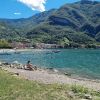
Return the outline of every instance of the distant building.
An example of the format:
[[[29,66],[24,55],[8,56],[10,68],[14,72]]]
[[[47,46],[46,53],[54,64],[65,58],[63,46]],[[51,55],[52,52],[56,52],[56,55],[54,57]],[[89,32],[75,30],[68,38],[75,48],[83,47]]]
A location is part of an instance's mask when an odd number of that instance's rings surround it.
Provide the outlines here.
[[[32,46],[32,44],[27,42],[22,43],[24,42],[12,42],[11,45],[13,48],[23,49],[27,48],[31,48]]]
[[[54,48],[58,48],[60,46],[56,44],[50,44],[40,43],[36,43],[35,46],[35,48],[42,49],[47,49]]]

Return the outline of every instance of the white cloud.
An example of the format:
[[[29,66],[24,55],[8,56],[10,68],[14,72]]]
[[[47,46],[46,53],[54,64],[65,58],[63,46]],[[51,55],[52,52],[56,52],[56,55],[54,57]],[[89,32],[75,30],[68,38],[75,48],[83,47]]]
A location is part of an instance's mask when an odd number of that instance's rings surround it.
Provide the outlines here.
[[[44,4],[45,4],[47,0],[16,0],[24,4],[33,10],[37,10],[42,12],[45,11],[45,7]]]
[[[19,12],[15,12],[14,15],[21,15],[21,13]]]

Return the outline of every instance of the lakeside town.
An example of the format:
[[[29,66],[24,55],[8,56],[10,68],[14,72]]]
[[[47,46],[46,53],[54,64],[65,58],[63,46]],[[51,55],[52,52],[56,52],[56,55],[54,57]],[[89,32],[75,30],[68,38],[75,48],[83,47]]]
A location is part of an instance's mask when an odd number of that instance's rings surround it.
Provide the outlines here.
[[[68,49],[73,48],[73,49],[76,48],[84,48],[82,49],[87,48],[92,48],[96,49],[100,48],[100,44],[99,43],[93,44],[85,44],[71,43],[72,42],[65,44],[56,44],[42,43],[39,42],[38,44],[38,42],[34,43],[33,43],[29,41],[23,41],[19,42],[21,41],[17,42],[16,41],[8,42],[4,39],[0,39],[0,48],[3,49],[4,48],[5,49],[10,48],[8,49],[12,48],[10,49],[16,49],[14,48],[19,49],[55,49],[59,48],[57,49],[62,48],[66,48],[64,49],[70,48]]]

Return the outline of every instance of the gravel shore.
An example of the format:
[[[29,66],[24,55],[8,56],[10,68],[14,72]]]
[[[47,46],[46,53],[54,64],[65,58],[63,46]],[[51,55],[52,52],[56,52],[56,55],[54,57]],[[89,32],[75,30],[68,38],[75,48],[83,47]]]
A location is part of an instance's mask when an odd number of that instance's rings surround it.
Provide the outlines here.
[[[70,77],[69,77],[65,75],[54,73],[50,73],[46,70],[40,69],[34,71],[30,71],[21,69],[9,68],[5,68],[3,69],[13,73],[19,73],[17,74],[23,78],[30,80],[36,81],[41,83],[50,84],[56,83],[61,84],[65,84],[76,85],[74,84],[79,85],[80,85],[91,89],[100,91],[100,81],[88,80],[89,79],[85,80],[81,79],[77,79]]]

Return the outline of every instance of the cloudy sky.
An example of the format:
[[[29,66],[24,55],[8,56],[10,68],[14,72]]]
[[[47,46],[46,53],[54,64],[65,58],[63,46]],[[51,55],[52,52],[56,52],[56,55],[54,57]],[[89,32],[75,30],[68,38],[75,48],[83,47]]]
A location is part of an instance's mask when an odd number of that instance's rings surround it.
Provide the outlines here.
[[[17,18],[25,18],[33,15],[33,14],[41,12],[46,11],[53,8],[58,8],[62,5],[66,3],[70,3],[75,2],[80,0],[0,0],[0,18],[12,18],[10,19],[14,18],[12,19]],[[100,0],[97,0],[99,1],[100,1]]]

